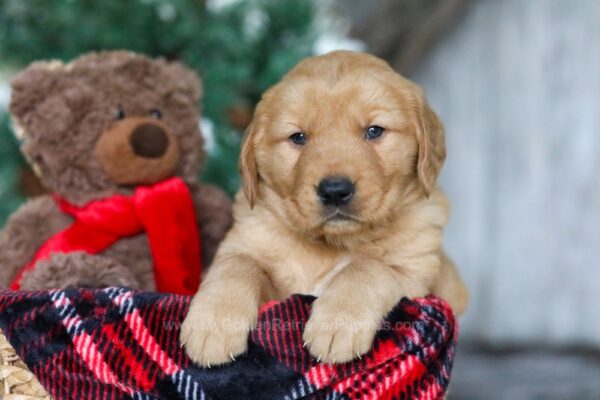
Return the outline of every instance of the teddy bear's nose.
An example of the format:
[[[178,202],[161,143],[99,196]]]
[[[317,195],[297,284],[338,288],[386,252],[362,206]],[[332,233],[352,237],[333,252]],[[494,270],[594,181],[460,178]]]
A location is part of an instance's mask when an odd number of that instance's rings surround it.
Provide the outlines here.
[[[129,140],[135,154],[141,157],[148,158],[159,158],[163,156],[167,150],[169,144],[169,140],[166,132],[158,125],[149,123],[145,123],[136,127],[131,134]]]

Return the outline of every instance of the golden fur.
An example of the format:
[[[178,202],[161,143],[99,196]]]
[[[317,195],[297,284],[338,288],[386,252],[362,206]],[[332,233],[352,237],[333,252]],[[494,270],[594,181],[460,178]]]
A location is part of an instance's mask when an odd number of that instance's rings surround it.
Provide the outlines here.
[[[433,293],[447,299],[458,314],[467,306],[467,291],[454,266],[442,251],[442,231],[447,222],[449,205],[436,180],[445,158],[444,129],[418,86],[398,75],[383,61],[367,54],[341,51],[303,60],[277,84],[266,92],[257,108],[241,152],[240,165],[243,181],[243,193],[238,193],[234,210],[235,223],[219,250],[214,263],[195,298],[182,328],[182,343],[193,360],[205,366],[221,364],[246,351],[248,330],[255,324],[259,306],[267,300],[284,298],[293,293],[317,294],[303,337],[312,355],[326,362],[346,362],[369,351],[378,324],[402,296],[417,297]],[[328,219],[314,189],[322,179],[331,176],[346,176],[356,185],[356,193],[346,220]],[[371,124],[385,128],[383,135],[375,140],[367,140],[364,133]],[[305,132],[308,141],[301,147],[288,139],[294,132]]]

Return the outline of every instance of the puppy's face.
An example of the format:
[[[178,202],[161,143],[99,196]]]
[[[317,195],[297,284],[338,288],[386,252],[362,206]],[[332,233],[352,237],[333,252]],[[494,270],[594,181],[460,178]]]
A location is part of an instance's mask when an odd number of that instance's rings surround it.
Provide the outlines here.
[[[251,204],[267,192],[274,193],[265,204],[291,223],[296,228],[306,234],[331,237],[359,233],[366,229],[373,229],[391,220],[406,198],[416,194],[427,194],[433,187],[445,154],[442,129],[435,115],[427,105],[420,88],[398,75],[384,62],[372,56],[348,52],[337,52],[303,61],[280,82],[266,93],[258,107],[244,144],[240,163],[246,195]]]

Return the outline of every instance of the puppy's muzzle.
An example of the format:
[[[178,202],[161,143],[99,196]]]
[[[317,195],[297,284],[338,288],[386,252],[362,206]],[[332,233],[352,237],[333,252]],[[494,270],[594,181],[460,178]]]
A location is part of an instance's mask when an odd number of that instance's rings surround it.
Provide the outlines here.
[[[355,194],[355,186],[348,178],[342,177],[329,177],[322,180],[317,187],[317,194],[322,204],[329,207],[341,207],[350,204]]]

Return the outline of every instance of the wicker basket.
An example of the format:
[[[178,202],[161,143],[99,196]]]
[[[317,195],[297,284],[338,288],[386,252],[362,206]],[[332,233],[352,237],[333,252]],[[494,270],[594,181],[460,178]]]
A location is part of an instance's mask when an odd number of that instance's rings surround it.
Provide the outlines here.
[[[5,400],[51,400],[51,397],[40,384],[34,375],[21,360],[0,330],[0,399]]]

